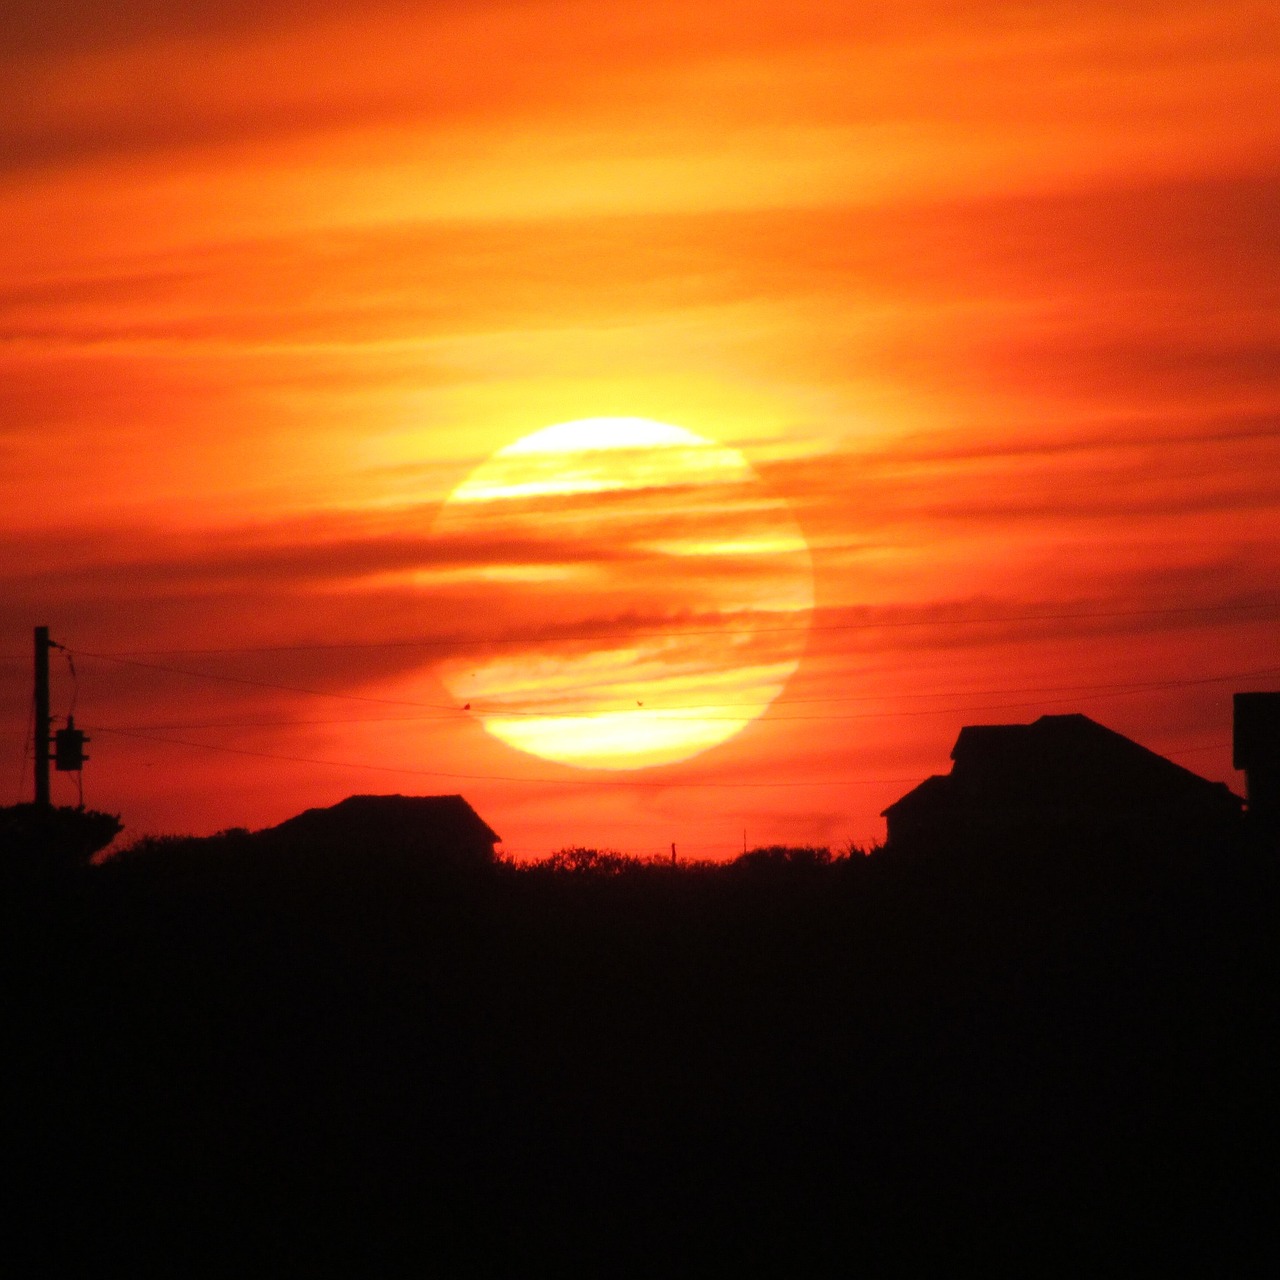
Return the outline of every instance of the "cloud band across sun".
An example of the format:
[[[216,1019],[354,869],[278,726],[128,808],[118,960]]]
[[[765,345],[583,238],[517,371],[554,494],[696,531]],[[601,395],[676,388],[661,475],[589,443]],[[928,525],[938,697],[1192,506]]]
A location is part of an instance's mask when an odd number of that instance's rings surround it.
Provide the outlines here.
[[[502,653],[445,663],[440,674],[454,695],[474,708],[489,733],[520,750],[581,768],[632,769],[683,760],[729,739],[765,711],[797,668],[814,599],[809,549],[785,501],[769,493],[742,454],[679,427],[638,418],[593,418],[558,424],[515,441],[477,468],[449,497],[434,528],[438,538],[481,536],[496,554],[537,539],[543,550],[538,562],[478,565],[472,573],[472,607],[477,615],[511,609],[511,593],[527,596],[519,612],[538,621],[549,636],[583,629],[617,633],[633,628],[636,616],[664,617],[667,626],[621,640],[580,638],[541,644],[525,653]],[[547,542],[561,544],[563,555],[547,557]]]

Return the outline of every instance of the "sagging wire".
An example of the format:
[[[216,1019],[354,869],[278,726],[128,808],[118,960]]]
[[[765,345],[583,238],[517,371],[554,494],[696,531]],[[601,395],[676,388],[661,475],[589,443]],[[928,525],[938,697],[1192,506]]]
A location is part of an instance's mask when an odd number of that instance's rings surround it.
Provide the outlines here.
[[[73,717],[77,706],[79,689],[78,678],[72,652],[64,646],[59,646],[67,662],[72,682],[72,693],[67,717],[69,725]]]
[[[29,714],[26,732],[24,736],[23,751],[16,803],[22,804],[25,791],[28,769],[32,759],[32,749],[34,744],[35,726],[35,697],[33,692],[29,705]]]

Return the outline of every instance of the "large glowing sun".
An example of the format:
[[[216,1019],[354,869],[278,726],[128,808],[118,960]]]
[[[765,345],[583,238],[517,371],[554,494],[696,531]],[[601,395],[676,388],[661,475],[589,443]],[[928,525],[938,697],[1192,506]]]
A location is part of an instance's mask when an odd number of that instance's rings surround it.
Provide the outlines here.
[[[440,674],[450,692],[479,717],[488,732],[513,747],[553,761],[588,768],[631,769],[683,760],[724,742],[762,714],[797,668],[814,599],[809,549],[787,504],[767,489],[741,453],[676,426],[645,419],[610,417],[564,422],[530,434],[495,453],[457,486],[441,510],[434,532],[457,567],[454,579],[473,625],[485,636],[481,652],[443,662]]]

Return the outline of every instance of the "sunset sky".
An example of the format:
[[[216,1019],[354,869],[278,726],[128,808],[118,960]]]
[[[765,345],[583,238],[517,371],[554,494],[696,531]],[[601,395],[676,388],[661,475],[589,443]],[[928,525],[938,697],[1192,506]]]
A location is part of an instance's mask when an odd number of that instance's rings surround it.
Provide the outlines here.
[[[1274,3],[776,3],[261,0],[9,0],[0,19],[0,654],[0,804],[31,797],[22,752],[29,711],[31,627],[42,622],[76,655],[76,719],[91,731],[85,801],[123,816],[129,834],[261,826],[356,792],[463,793],[518,857],[576,844],[719,858],[759,843],[881,839],[880,809],[947,761],[959,726],[1078,710],[1232,786],[1230,692],[1280,688],[1280,34]],[[597,476],[531,493],[521,471],[497,508],[460,495],[509,464],[492,455],[551,425],[593,418],[654,419],[709,441],[691,463],[636,447],[601,460],[565,449],[536,474]],[[726,740],[673,763],[611,757],[586,768],[517,748],[484,721],[559,715],[558,743],[581,716],[626,743],[632,701],[638,741],[665,716],[728,726]],[[67,660],[55,653],[53,711],[65,717],[74,692]]]

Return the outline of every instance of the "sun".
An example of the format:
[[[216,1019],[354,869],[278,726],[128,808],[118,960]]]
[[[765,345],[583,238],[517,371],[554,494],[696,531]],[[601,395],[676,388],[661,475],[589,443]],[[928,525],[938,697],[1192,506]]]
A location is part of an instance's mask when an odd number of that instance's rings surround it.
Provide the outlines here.
[[[484,620],[484,652],[443,662],[439,673],[449,691],[499,740],[526,753],[573,766],[598,769],[635,769],[684,760],[726,741],[764,713],[799,665],[814,599],[809,549],[788,505],[768,489],[741,453],[678,426],[642,418],[600,417],[560,423],[532,433],[503,448],[474,470],[448,497],[433,528],[444,555],[457,565],[454,581],[472,621]]]

